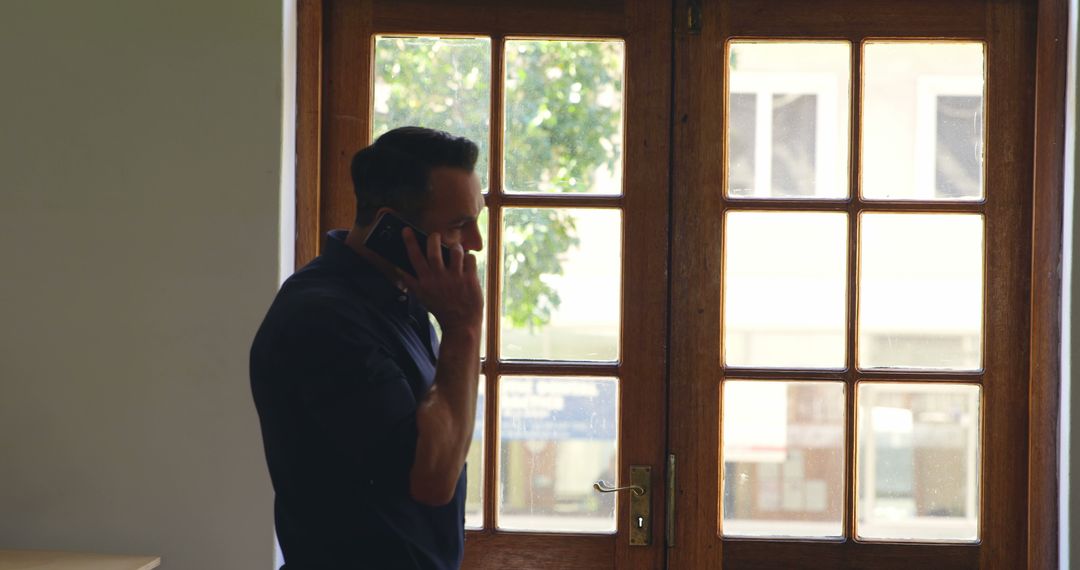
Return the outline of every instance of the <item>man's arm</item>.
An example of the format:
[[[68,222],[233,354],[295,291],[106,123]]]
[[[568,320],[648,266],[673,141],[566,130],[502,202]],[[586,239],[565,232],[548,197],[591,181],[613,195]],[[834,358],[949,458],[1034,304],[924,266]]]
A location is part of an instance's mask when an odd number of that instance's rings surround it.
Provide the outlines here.
[[[479,327],[444,330],[440,348],[440,356],[433,386],[418,405],[416,418],[418,438],[414,462],[410,475],[410,493],[414,500],[427,505],[436,506],[448,503],[452,498],[471,443],[474,428],[479,372]]]
[[[403,234],[410,260],[417,272],[417,279],[405,274],[406,282],[439,321],[443,332],[434,384],[417,407],[416,419],[418,436],[413,466],[410,473],[410,493],[414,500],[432,506],[444,505],[451,500],[471,442],[474,425],[479,373],[479,348],[483,303],[474,257],[464,252],[460,246],[453,246],[449,266],[443,263],[440,237],[436,232],[429,237],[427,259],[423,257],[411,231],[407,229]]]

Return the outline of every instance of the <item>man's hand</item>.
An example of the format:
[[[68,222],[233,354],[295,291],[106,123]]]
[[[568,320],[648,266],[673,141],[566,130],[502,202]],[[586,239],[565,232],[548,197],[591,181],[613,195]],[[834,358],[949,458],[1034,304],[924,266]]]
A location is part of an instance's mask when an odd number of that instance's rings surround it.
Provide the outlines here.
[[[441,236],[435,232],[428,237],[426,257],[422,253],[411,228],[405,228],[402,234],[410,260],[417,274],[416,279],[405,273],[404,279],[407,286],[416,293],[420,300],[437,319],[443,331],[465,328],[472,329],[481,327],[483,311],[483,297],[477,273],[477,259],[470,253],[466,253],[460,245],[450,246],[451,256],[449,265],[445,265],[441,253]]]
[[[406,249],[417,276],[403,275],[405,283],[438,320],[443,330],[434,384],[418,404],[416,416],[418,435],[413,465],[410,472],[410,494],[415,501],[436,507],[451,501],[470,446],[474,427],[479,373],[479,341],[483,310],[483,298],[477,274],[475,258],[459,245],[452,246],[449,266],[444,263],[441,253],[441,237],[435,232],[428,239],[426,257],[421,252],[412,231],[406,227],[403,233]]]

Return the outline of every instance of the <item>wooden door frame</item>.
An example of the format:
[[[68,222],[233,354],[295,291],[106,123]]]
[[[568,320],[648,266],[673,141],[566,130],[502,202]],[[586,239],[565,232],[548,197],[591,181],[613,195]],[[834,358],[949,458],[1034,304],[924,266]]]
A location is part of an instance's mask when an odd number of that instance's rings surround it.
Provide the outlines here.
[[[1062,330],[1062,277],[1064,190],[1065,151],[1069,4],[1067,0],[1038,0],[1035,99],[1036,103],[1034,172],[1032,298],[1030,383],[1028,568],[1057,570],[1059,563],[1060,466],[1063,452],[1060,441]]]
[[[1066,108],[1065,93],[1069,7],[1067,0],[1037,0],[1037,50],[1035,94],[1035,113],[1033,225],[1029,440],[1028,567],[1034,569],[1055,569],[1058,565],[1060,483],[1058,479],[1061,451],[1059,438],[1061,375],[1061,305],[1065,154],[1064,149]],[[323,132],[324,0],[298,0],[295,200],[296,204],[296,264],[297,268],[317,255],[321,223],[321,143]],[[687,0],[675,1],[675,22],[685,31],[684,17],[688,14]]]
[[[484,560],[477,560],[466,547],[465,565],[487,568],[561,567],[596,568],[599,553],[621,568],[658,568],[664,564],[664,449],[666,441],[665,347],[667,315],[667,244],[655,236],[669,234],[669,153],[671,9],[663,0],[634,0],[530,2],[470,1],[473,11],[464,15],[460,7],[429,2],[392,2],[384,0],[299,0],[297,45],[296,268],[316,257],[324,231],[351,224],[352,189],[347,155],[328,156],[370,135],[371,62],[357,38],[375,33],[408,34],[486,35],[495,40],[519,37],[626,38],[623,164],[635,164],[633,177],[624,176],[621,196],[558,195],[541,197],[498,193],[502,174],[492,170],[488,207],[537,207],[543,201],[546,207],[621,207],[623,214],[623,290],[627,298],[649,300],[643,303],[622,303],[621,361],[597,364],[635,390],[620,391],[619,462],[625,470],[618,479],[629,481],[629,465],[652,465],[652,547],[629,547],[629,493],[618,494],[617,535],[574,535],[572,540],[596,546],[588,556],[567,547],[568,540],[558,533],[528,532],[466,531],[466,545],[484,545]],[[537,374],[557,368],[564,374],[596,374],[599,366],[573,363],[546,364],[526,361],[488,361],[481,372],[488,378],[486,420],[490,426],[499,418],[492,396],[497,374]],[[502,93],[498,79],[492,82],[492,155],[502,152],[502,133],[493,110]],[[496,232],[489,239],[489,292],[499,280],[495,254],[500,249]],[[485,480],[495,481],[494,444],[485,444]],[[494,484],[485,483],[485,518],[492,522],[495,506]],[[657,323],[648,333],[625,334],[638,323]],[[498,322],[499,306],[488,304],[488,323]],[[492,59],[494,80],[501,72],[501,54]],[[496,335],[488,335],[488,355],[495,355]],[[641,70],[664,70],[663,78]],[[498,223],[496,216],[489,216],[491,229]],[[641,165],[655,163],[645,172]]]
[[[324,11],[323,0],[298,0],[297,15],[296,123],[295,172],[295,230],[296,236],[294,270],[301,267],[317,256],[320,236],[321,166],[323,55],[324,36],[323,31]]]
[[[1003,210],[1026,225],[1022,236],[1032,239],[1016,257],[1029,269],[1024,286],[1015,290],[1026,303],[1022,321],[1011,323],[1009,335],[1025,336],[1026,357],[1009,374],[1028,374],[1028,383],[1009,388],[1007,399],[995,395],[992,403],[999,412],[1014,401],[1024,408],[1008,411],[1017,427],[1008,437],[1022,439],[1010,461],[1008,496],[986,497],[991,501],[1007,501],[1026,515],[1029,524],[1009,535],[1008,542],[991,546],[994,552],[1007,551],[1029,568],[1056,568],[1058,555],[1059,447],[1061,328],[1061,276],[1065,99],[1067,3],[1061,0],[1040,0],[1036,2],[990,3],[985,19],[968,20],[974,31],[985,25],[987,35],[1026,61],[1025,99],[1036,105],[1018,110],[1026,133],[1016,149],[1027,163],[1018,174],[1031,182],[1020,211]],[[724,65],[723,50],[712,37],[693,51],[685,51],[683,43],[694,39],[685,22],[696,19],[706,27],[719,27],[726,19],[711,1],[676,0],[676,47],[688,55],[676,56],[676,82],[693,81],[699,67]],[[680,134],[678,128],[673,148],[685,163],[704,164],[705,173],[682,174],[676,160],[674,199],[686,198],[687,188],[706,183],[697,176],[719,179],[720,158],[705,145],[687,146],[679,137],[695,140],[694,133]],[[688,281],[679,268],[689,263],[695,280],[708,274],[708,281],[671,289],[673,294],[691,298],[685,307],[672,307],[672,320],[688,319],[710,305],[705,297],[697,298],[696,291],[715,287],[715,268],[702,266],[704,256],[688,254],[671,266],[680,283]],[[716,209],[714,198],[691,199],[692,205],[673,206],[675,240],[721,238],[708,220],[680,218],[680,214]],[[675,389],[681,377],[692,377],[695,371],[679,363],[690,355],[672,338],[670,386],[673,399],[691,400],[694,410],[703,407],[702,401],[718,397],[708,390]],[[770,4],[788,6],[792,22],[777,23],[790,35],[802,34],[810,12],[792,2],[780,0]],[[842,33],[858,15],[836,11],[825,17],[826,29],[814,29],[813,36]],[[961,3],[936,4],[917,1],[896,3],[928,16],[946,10],[963,15]],[[680,472],[680,486],[692,477],[705,482],[687,486],[702,488],[717,484],[719,474],[706,466],[697,473]],[[937,37],[934,16],[912,21],[913,37]],[[708,529],[716,524],[710,515],[682,510],[676,525],[691,519]],[[716,562],[720,545],[702,545],[703,558],[682,563],[692,566]],[[699,96],[710,102],[723,99],[716,87],[698,82]],[[684,450],[705,447],[712,451],[715,441],[682,438],[679,445]],[[677,126],[695,113],[695,107],[677,102]],[[1012,32],[1022,28],[1028,30],[1022,45]],[[882,556],[890,554],[888,545],[873,545]],[[701,335],[710,343],[717,332],[710,328]],[[762,15],[772,13],[767,2],[754,12]],[[701,497],[678,497],[681,503],[703,501]],[[698,226],[700,233],[677,231],[681,227]],[[715,418],[705,413],[705,423],[711,426]],[[1000,92],[1002,78],[989,78],[999,84],[995,91]],[[697,18],[684,16],[699,8]],[[687,69],[680,69],[688,56],[691,60]],[[769,34],[741,31],[751,36]],[[691,124],[704,120],[691,116]],[[783,548],[773,551],[779,557]]]

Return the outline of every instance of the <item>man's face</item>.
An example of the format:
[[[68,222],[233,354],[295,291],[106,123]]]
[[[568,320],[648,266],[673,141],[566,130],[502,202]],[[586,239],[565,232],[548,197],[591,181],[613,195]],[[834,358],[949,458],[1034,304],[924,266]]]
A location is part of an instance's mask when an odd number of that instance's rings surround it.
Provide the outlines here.
[[[440,167],[431,171],[429,199],[422,218],[419,223],[420,228],[429,234],[439,232],[443,244],[448,245],[460,244],[466,251],[477,251],[483,248],[483,238],[477,223],[477,218],[485,206],[478,179],[475,173],[470,173],[460,168]]]

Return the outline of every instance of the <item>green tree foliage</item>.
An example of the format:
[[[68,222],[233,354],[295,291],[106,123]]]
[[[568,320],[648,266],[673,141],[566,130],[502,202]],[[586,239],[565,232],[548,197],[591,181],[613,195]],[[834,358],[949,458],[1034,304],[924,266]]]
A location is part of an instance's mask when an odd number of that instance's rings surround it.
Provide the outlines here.
[[[438,129],[469,138],[481,146],[477,168],[482,186],[487,187],[490,119],[491,62],[489,41],[477,39],[440,40],[433,38],[379,38],[376,44],[373,138],[395,127],[413,125]]]
[[[507,43],[505,95],[504,185],[508,192],[619,192],[617,177],[612,187],[596,187],[598,183],[621,175],[622,107],[622,44],[612,42],[512,41]],[[491,70],[491,43],[485,39],[385,38],[377,40],[374,136],[401,125],[417,125],[441,129],[470,138],[480,146],[481,156],[477,168],[483,186],[488,184]],[[574,216],[563,209],[504,209],[505,281],[503,313],[513,327],[534,329],[546,325],[561,302],[557,292],[543,277],[562,274],[561,259],[570,248],[578,245]]]

